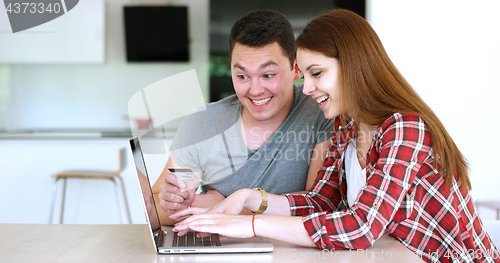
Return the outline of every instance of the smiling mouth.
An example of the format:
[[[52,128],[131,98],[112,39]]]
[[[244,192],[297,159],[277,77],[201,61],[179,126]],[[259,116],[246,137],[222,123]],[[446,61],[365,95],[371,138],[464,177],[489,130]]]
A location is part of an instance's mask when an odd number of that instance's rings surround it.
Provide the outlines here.
[[[329,99],[329,96],[322,96],[324,97],[319,97],[321,98],[316,99],[317,103],[321,105],[324,104],[325,101]]]
[[[272,97],[267,97],[269,98],[265,98],[260,100],[255,100],[251,99],[251,100],[255,105],[260,106],[270,101]]]

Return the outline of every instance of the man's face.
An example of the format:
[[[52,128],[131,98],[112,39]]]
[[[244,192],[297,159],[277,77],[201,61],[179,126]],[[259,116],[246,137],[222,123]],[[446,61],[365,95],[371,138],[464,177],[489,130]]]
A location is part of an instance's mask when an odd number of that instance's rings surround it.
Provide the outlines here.
[[[292,70],[289,59],[284,55],[279,43],[275,42],[261,47],[251,47],[236,43],[233,49],[231,59],[231,69],[233,85],[236,93],[243,106],[242,111],[247,111],[255,120],[260,121],[272,120],[281,116],[286,118],[293,102],[293,81],[299,76],[296,70]]]

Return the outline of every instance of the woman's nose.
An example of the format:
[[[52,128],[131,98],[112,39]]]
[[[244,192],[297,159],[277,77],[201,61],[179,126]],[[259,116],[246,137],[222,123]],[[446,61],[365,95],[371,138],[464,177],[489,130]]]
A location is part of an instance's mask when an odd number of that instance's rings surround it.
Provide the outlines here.
[[[304,78],[303,89],[303,93],[306,95],[310,95],[316,90],[315,86]]]

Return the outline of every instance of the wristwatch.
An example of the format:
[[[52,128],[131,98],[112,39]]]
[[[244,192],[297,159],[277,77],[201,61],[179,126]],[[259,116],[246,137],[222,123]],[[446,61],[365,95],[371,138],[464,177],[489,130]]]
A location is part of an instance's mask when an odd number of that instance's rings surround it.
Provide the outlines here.
[[[256,214],[261,214],[265,211],[266,211],[268,204],[268,197],[266,191],[261,188],[254,188],[255,190],[259,190],[261,192],[262,196],[262,201],[258,210],[254,212],[255,211],[251,211]]]

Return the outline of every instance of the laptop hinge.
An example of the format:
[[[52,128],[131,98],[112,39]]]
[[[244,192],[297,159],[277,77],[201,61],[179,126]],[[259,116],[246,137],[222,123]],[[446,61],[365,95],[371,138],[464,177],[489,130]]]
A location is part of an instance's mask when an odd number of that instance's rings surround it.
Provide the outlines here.
[[[159,229],[155,232],[155,239],[157,247],[162,247],[163,245],[164,236],[164,232],[161,228]]]

